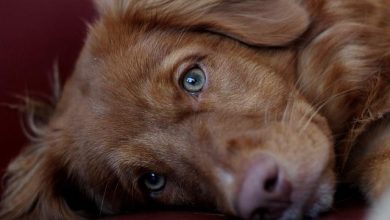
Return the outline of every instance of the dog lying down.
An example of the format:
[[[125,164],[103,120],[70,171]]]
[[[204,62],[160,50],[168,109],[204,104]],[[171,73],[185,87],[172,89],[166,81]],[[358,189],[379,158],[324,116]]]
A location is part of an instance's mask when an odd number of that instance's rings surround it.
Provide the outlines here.
[[[380,199],[390,186],[390,0],[243,0],[204,0],[196,1],[174,0],[101,0],[96,2],[100,18],[89,27],[89,34],[76,66],[73,76],[67,81],[60,99],[45,125],[30,123],[37,134],[32,144],[9,165],[6,177],[6,188],[2,198],[0,219],[84,219],[128,213],[136,210],[184,207],[224,213],[246,219],[299,219],[305,217],[314,218],[331,207],[336,183],[345,182],[360,188],[369,201],[374,202]]]

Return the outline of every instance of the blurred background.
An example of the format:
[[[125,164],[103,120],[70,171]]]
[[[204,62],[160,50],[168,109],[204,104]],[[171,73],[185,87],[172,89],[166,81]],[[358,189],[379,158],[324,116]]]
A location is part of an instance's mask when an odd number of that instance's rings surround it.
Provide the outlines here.
[[[62,83],[70,73],[71,73],[86,34],[86,23],[93,21],[94,17],[94,11],[91,0],[0,0],[0,175],[2,176],[7,165],[20,151],[28,142],[23,134],[21,124],[21,116],[18,111],[7,106],[22,103],[18,96],[44,97],[50,96],[54,64],[58,62]]]

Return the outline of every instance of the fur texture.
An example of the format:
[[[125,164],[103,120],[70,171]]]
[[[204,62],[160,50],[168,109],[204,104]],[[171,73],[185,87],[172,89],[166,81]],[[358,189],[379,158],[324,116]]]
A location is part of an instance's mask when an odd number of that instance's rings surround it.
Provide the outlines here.
[[[336,181],[346,181],[361,188],[369,201],[377,201],[390,186],[390,0],[290,0],[242,1],[204,0],[196,1],[174,0],[99,0],[95,2],[101,17],[90,26],[89,34],[73,75],[67,82],[57,105],[44,124],[35,125],[32,119],[30,125],[37,135],[32,144],[9,165],[6,176],[6,187],[0,207],[0,219],[84,219],[126,213],[136,209],[186,207],[215,211],[247,218],[237,210],[237,201],[249,164],[260,156],[272,158],[285,173],[291,184],[292,192],[289,199],[289,205],[278,213],[277,219],[296,219],[302,216],[314,217],[331,207]],[[196,94],[185,92],[181,83],[184,74],[193,67],[201,68],[205,72],[207,81],[202,91]],[[150,171],[166,176],[164,191],[155,194],[142,188],[142,176]]]

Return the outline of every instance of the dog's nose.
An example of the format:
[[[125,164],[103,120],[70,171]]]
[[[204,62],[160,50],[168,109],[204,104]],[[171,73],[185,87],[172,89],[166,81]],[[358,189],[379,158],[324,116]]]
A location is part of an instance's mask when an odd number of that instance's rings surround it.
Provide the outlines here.
[[[291,184],[287,179],[284,173],[274,160],[270,157],[262,156],[252,162],[243,177],[238,193],[236,204],[237,213],[244,219],[276,219],[280,217],[285,209],[289,206],[291,193],[292,189]]]

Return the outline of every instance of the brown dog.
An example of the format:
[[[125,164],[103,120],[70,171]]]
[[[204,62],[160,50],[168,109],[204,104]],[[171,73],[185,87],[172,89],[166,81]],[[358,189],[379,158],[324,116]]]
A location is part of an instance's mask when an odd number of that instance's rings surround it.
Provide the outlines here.
[[[79,219],[125,213],[140,208],[181,206],[218,211],[248,219],[295,219],[305,216],[314,217],[330,208],[337,179],[359,186],[369,200],[376,201],[390,186],[390,0],[242,0],[203,0],[197,1],[175,0],[99,0],[97,5],[101,17],[90,28],[90,32],[74,73],[66,84],[61,98],[47,124],[39,127],[38,138],[8,168],[6,189],[1,204],[0,219]]]

